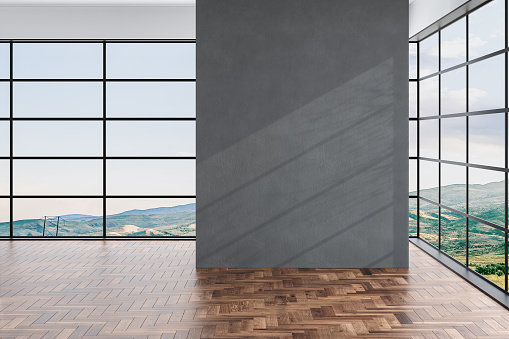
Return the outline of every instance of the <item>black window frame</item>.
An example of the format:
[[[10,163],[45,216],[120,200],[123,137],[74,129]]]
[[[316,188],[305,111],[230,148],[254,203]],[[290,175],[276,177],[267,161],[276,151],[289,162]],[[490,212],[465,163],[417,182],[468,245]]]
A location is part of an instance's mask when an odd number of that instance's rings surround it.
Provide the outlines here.
[[[417,156],[409,156],[409,160],[416,160],[417,174],[417,195],[409,195],[409,199],[416,199],[417,211],[417,226],[416,235],[409,235],[410,240],[450,267],[504,306],[509,308],[508,257],[508,237],[509,232],[508,223],[508,197],[509,189],[508,185],[509,167],[508,145],[509,105],[509,81],[508,77],[509,71],[509,34],[508,30],[509,20],[509,0],[501,0],[504,4],[505,25],[504,29],[505,41],[504,48],[476,58],[469,61],[469,15],[494,0],[489,0],[464,11],[461,16],[454,13],[453,20],[431,32],[426,28],[426,35],[422,34],[410,39],[409,43],[417,45],[417,77],[408,80],[417,84],[417,117],[409,117],[409,121],[415,121],[417,125]],[[505,286],[501,287],[482,275],[478,273],[469,266],[469,220],[478,222],[484,225],[503,231],[505,235]],[[469,117],[497,113],[505,113],[505,168],[478,164],[469,163]],[[504,204],[505,208],[504,227],[469,214],[469,168],[475,168],[501,172],[505,173],[505,196]],[[469,66],[482,61],[500,55],[505,55],[505,107],[496,109],[473,111],[469,111]],[[439,112],[437,116],[420,117],[420,81],[436,77],[439,83],[439,103],[441,103],[441,75],[454,70],[463,68],[466,70],[466,112],[441,115],[441,104],[439,104]],[[466,243],[465,247],[466,265],[457,260],[441,249],[441,219],[442,209],[465,217],[466,223]],[[465,184],[466,194],[466,208],[465,213],[441,203],[441,164],[449,164],[463,166],[466,172],[466,180]],[[466,121],[466,162],[451,161],[442,159],[441,149],[442,147],[441,120],[456,117],[465,117]],[[466,17],[465,33],[466,39],[466,62],[442,70],[441,63],[441,30]],[[420,77],[420,57],[419,42],[438,32],[439,38],[439,71],[422,77]],[[420,156],[420,121],[430,120],[436,118],[439,122],[439,154],[438,159],[429,158]],[[439,209],[438,228],[438,248],[421,237],[420,230],[420,201],[435,205]],[[420,195],[420,166],[423,161],[439,163],[438,178],[439,182],[438,191],[438,202],[427,199]]]
[[[196,156],[107,156],[106,141],[107,121],[196,121],[196,117],[107,117],[107,99],[106,86],[108,82],[196,82],[196,78],[189,79],[171,78],[139,78],[132,79],[126,78],[116,79],[107,77],[107,44],[123,43],[138,44],[155,43],[183,43],[196,44],[196,39],[64,39],[1,39],[0,43],[9,43],[10,49],[10,79],[0,79],[0,82],[8,82],[10,86],[10,110],[9,117],[0,117],[0,121],[8,121],[10,125],[10,156],[0,156],[0,160],[10,160],[9,195],[1,195],[0,199],[9,199],[10,209],[10,232],[8,236],[0,236],[0,240],[34,240],[38,239],[53,240],[74,239],[85,240],[144,240],[195,240],[197,236],[107,236],[107,199],[112,198],[132,199],[145,198],[163,199],[182,198],[189,198],[196,199],[196,195],[108,195],[106,191],[107,183],[107,160],[196,160]],[[17,198],[38,199],[67,198],[72,199],[79,198],[102,199],[102,213],[103,223],[102,236],[38,236],[14,236],[13,201]],[[102,78],[92,79],[44,79],[40,78],[32,79],[14,79],[13,74],[13,54],[14,44],[22,44],[25,43],[89,43],[102,44]],[[13,156],[13,129],[14,121],[101,121],[103,126],[102,132],[103,152],[102,156]],[[102,117],[13,117],[13,86],[14,82],[99,82],[103,84],[102,97]],[[102,172],[102,195],[14,195],[13,168],[14,160],[102,160],[103,174]]]

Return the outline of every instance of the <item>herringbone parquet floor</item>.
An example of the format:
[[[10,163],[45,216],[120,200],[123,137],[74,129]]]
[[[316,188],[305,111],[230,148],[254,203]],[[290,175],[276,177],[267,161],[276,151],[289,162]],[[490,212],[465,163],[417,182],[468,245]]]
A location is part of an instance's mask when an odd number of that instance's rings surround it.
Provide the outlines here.
[[[509,312],[411,244],[411,269],[235,269],[231,270],[209,269],[196,271],[194,265],[195,243],[190,241],[5,241],[0,243],[0,338],[228,338],[236,337],[319,338],[357,337],[370,338],[474,338],[480,337],[509,338]]]

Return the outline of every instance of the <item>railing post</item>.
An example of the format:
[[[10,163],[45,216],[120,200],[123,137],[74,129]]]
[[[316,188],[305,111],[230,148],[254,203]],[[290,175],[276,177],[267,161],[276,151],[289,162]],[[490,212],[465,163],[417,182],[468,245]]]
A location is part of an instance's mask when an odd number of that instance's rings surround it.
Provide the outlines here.
[[[43,238],[45,236],[45,232],[46,222],[46,216],[44,217],[43,232]]]

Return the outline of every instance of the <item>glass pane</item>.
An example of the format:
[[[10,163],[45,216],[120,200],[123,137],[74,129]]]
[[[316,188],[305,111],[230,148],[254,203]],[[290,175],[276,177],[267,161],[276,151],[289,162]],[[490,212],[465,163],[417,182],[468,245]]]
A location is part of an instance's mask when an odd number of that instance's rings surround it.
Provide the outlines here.
[[[95,199],[69,198],[65,199],[57,198],[44,199],[40,198],[34,199],[24,199],[20,198],[13,201],[13,231],[15,236],[43,236],[47,237],[64,236],[102,236],[103,221],[102,214],[102,199]]]
[[[195,195],[195,160],[109,160],[107,163],[107,193],[110,195]]]
[[[102,63],[102,44],[88,43],[15,43],[13,53],[13,63],[14,77],[24,79],[89,79],[91,78],[102,79],[103,64]]]
[[[473,168],[469,168],[469,214],[504,227],[505,221],[505,210],[504,206],[505,202],[505,174],[502,172]]]
[[[409,195],[417,195],[417,160],[409,160]]]
[[[441,225],[440,229],[441,233],[441,250],[443,251],[462,263],[466,265],[466,218],[459,214],[449,211],[443,207],[441,210]]]
[[[441,202],[442,204],[460,211],[466,212],[466,167],[447,164],[442,163],[441,166]]]
[[[413,198],[409,198],[409,236],[417,236],[417,199]]]
[[[505,0],[495,0],[472,12],[469,16],[469,56],[470,60],[496,51],[505,48]]]
[[[409,124],[409,156],[417,156],[417,121],[410,121]]]
[[[7,43],[0,43],[0,78],[3,79],[9,79],[10,77],[10,45]]]
[[[0,160],[0,196],[9,196],[10,194],[10,161],[8,160]]]
[[[14,194],[19,195],[102,195],[102,160],[15,160],[13,173],[14,179]]]
[[[441,114],[459,113],[463,113],[467,111],[466,106],[466,68],[462,68],[442,74],[441,79]]]
[[[438,33],[436,33],[431,36],[425,39],[420,42],[419,51],[419,56],[420,78],[430,74],[435,73],[439,71],[439,44]]]
[[[423,157],[438,159],[439,155],[439,119],[433,119],[431,120],[426,120],[420,121],[420,156]]]
[[[417,117],[417,82],[410,82],[409,85],[409,117]]]
[[[10,122],[8,121],[0,121],[0,156],[10,156]]]
[[[15,83],[13,89],[13,101],[14,99],[13,114],[16,117],[102,117],[103,113],[102,91],[103,91],[102,83],[67,82],[63,83],[51,82],[23,82],[21,83]]]
[[[420,200],[419,205],[420,208],[419,213],[419,223],[420,237],[438,248],[439,228],[439,209],[436,205],[428,203],[424,201]]]
[[[10,117],[10,86],[9,82],[0,82],[0,117],[6,117],[6,118]]]
[[[196,84],[193,82],[142,82],[129,83],[116,82],[107,84],[107,117],[177,117],[184,118],[196,116]]]
[[[416,79],[417,77],[417,43],[409,43],[409,79]]]
[[[108,236],[196,236],[196,208],[195,199],[124,199],[107,199],[107,221],[106,223]]]
[[[438,188],[439,184],[439,163],[421,160],[420,163],[420,170],[419,174],[420,180],[420,189],[419,194],[420,196],[439,203],[439,192]]]
[[[197,76],[195,75],[196,53],[196,44],[192,43],[111,43],[107,45],[107,78],[114,78],[151,79],[155,78],[178,79],[193,79]]]
[[[0,236],[9,236],[10,234],[10,203],[9,199],[0,199]]]
[[[504,288],[505,284],[505,232],[470,219],[469,222],[469,266],[478,273],[482,275],[491,281]]]
[[[448,26],[441,31],[441,66],[442,70],[446,69],[465,62],[466,60],[466,19],[465,17]]]
[[[102,122],[94,121],[14,121],[14,156],[102,156]]]
[[[459,117],[457,118],[451,118],[441,119],[441,159],[462,162],[466,162],[466,117]]]
[[[469,111],[474,111],[504,108],[505,106],[505,55],[500,55],[475,63],[469,66]]]
[[[195,156],[196,123],[193,121],[116,121],[107,123],[107,154],[110,156]]]
[[[469,117],[469,163],[500,167],[505,167],[505,113],[499,113],[497,114],[487,114]]]
[[[439,114],[439,86],[438,75],[420,82],[419,113],[420,117],[435,116]]]

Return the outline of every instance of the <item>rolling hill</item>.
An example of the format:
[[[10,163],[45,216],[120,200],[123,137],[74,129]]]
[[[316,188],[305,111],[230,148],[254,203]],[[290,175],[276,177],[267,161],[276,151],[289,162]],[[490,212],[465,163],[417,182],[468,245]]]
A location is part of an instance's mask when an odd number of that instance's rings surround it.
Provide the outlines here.
[[[432,244],[438,247],[439,235],[439,220],[441,233],[441,249],[461,262],[465,262],[466,256],[466,217],[443,208],[440,215],[438,206],[420,200],[420,236]],[[470,219],[468,232],[469,244],[469,265],[474,269],[496,283],[501,285],[505,284],[502,270],[505,265],[505,235],[502,231]],[[505,181],[482,184],[469,185],[469,214],[502,226],[505,224]],[[465,185],[452,185],[442,187],[442,203],[457,210],[465,212],[466,192]],[[409,217],[410,232],[415,233],[417,222],[417,205],[413,202],[410,206]],[[420,195],[425,197],[438,196],[438,187],[426,190],[422,190]]]
[[[196,219],[195,204],[189,204],[171,207],[161,207],[143,210],[131,210],[120,213],[107,216],[106,226],[108,235],[113,236],[194,236]],[[78,214],[70,214],[60,216],[60,220],[58,236],[98,236],[102,235],[102,230],[103,220],[102,216],[97,216]],[[41,236],[44,228],[44,219],[15,220],[13,224],[15,236]],[[54,236],[56,232],[56,227],[47,223],[46,232],[45,236]],[[8,234],[9,227],[9,223],[0,223],[0,234]]]

